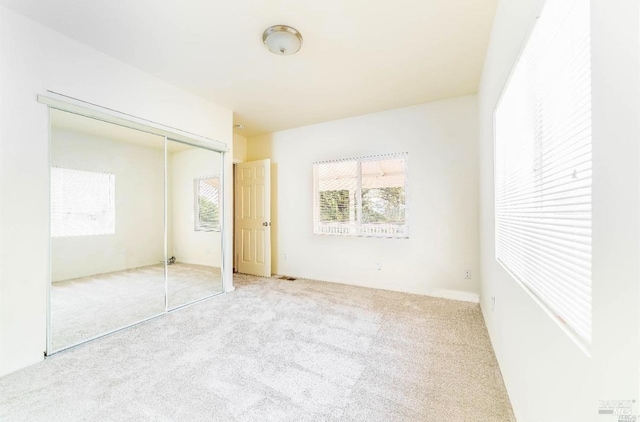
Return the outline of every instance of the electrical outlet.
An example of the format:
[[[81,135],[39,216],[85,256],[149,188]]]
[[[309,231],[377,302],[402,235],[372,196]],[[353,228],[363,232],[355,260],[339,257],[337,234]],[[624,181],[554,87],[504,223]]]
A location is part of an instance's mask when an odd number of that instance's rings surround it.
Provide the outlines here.
[[[466,269],[464,278],[467,279],[471,279],[471,271]]]
[[[286,262],[287,258],[287,253],[284,253],[284,259]]]
[[[491,310],[494,311],[495,309],[495,304],[496,300],[495,296],[492,296],[491,299]]]
[[[381,269],[381,267],[380,262],[376,261],[375,264],[377,270],[380,271]]]

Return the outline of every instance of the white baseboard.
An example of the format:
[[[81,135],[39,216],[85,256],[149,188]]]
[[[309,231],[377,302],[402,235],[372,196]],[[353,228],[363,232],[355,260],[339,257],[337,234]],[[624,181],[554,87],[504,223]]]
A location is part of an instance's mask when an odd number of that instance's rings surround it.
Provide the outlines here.
[[[40,362],[44,360],[44,349],[43,352],[37,353],[33,353],[27,356],[24,356],[20,359],[12,363],[12,365],[7,367],[0,367],[0,378],[11,373],[35,364]]]
[[[480,298],[479,294],[471,292],[448,289],[427,288],[423,289],[417,289],[397,287],[381,286],[375,286],[363,283],[354,283],[342,281],[319,280],[302,276],[291,275],[294,277],[307,280],[342,284],[368,288],[420,295],[446,299],[474,303],[480,303]],[[275,273],[272,277],[279,277]]]
[[[424,293],[424,295],[441,298],[468,302],[475,303],[479,303],[480,299],[479,294],[468,292],[455,290],[443,289],[434,289]],[[422,292],[417,294],[423,294]]]
[[[415,289],[407,288],[409,289],[399,288],[395,289],[381,288],[384,290],[388,290],[407,293],[438,298],[460,301],[475,303],[479,303],[480,299],[479,294],[463,291],[448,289]],[[376,288],[370,286],[360,285],[364,287]]]

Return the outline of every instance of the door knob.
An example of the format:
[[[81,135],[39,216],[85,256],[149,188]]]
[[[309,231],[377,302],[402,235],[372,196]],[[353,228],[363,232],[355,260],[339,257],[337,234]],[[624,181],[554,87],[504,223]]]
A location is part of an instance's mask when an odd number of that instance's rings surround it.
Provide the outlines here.
[[[266,226],[270,226],[270,223],[268,222],[263,222],[263,224],[261,225]]]

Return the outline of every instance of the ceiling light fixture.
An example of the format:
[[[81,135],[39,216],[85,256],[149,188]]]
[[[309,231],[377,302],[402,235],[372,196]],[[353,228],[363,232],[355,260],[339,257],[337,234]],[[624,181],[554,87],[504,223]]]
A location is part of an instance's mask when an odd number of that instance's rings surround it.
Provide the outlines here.
[[[272,53],[280,55],[289,55],[294,54],[299,51],[302,45],[302,35],[296,29],[286,25],[275,25],[266,29],[263,34],[263,42],[265,45]]]

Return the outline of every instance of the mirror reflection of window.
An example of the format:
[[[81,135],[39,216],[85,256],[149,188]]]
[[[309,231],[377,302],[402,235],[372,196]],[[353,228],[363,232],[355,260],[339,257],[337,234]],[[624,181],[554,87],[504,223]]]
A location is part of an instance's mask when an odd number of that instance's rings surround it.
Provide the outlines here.
[[[218,175],[213,177],[203,177],[194,179],[195,197],[195,231],[220,231],[220,179]]]
[[[115,174],[52,167],[51,172],[51,237],[60,237],[84,236],[114,234],[115,230]]]

